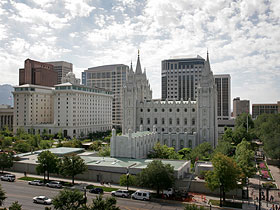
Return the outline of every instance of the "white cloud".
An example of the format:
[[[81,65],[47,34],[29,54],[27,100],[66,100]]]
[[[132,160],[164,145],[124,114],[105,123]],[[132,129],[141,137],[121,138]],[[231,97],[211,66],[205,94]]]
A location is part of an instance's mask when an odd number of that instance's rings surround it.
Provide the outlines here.
[[[65,9],[69,10],[71,17],[74,18],[77,16],[81,17],[85,17],[89,16],[91,12],[96,8],[94,7],[89,5],[87,0],[65,0]]]

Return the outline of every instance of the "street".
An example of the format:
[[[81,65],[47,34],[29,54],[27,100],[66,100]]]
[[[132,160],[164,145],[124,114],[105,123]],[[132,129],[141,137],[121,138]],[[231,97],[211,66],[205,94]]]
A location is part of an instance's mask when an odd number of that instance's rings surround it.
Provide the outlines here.
[[[3,189],[6,193],[7,198],[4,202],[4,207],[10,206],[14,201],[18,201],[22,206],[22,210],[44,210],[46,205],[37,204],[33,203],[32,198],[36,196],[43,195],[52,198],[57,195],[60,190],[58,189],[41,186],[36,186],[28,185],[28,182],[24,181],[8,182],[0,181]],[[182,210],[183,206],[180,204],[158,203],[154,202],[141,201],[124,198],[117,198],[117,205],[123,210],[144,210],[148,209],[161,210]],[[88,201],[89,205],[92,201],[92,199],[97,195],[87,193]],[[105,192],[104,197],[110,196],[110,194]]]

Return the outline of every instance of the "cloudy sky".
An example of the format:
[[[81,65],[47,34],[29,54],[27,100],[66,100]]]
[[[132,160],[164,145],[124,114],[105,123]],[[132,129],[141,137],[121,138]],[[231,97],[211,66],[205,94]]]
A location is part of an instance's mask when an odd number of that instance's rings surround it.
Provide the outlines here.
[[[158,99],[161,95],[160,79],[161,65],[161,60],[176,56],[200,55],[205,58],[207,47],[209,51],[212,70],[216,74],[227,73],[231,75],[232,83],[232,98],[238,96],[244,99],[250,99],[252,103],[269,102],[275,102],[280,99],[280,0],[208,0],[202,1],[192,0],[69,0],[0,0],[0,84],[18,84],[18,69],[22,67],[26,58],[42,61],[64,60],[73,63],[76,76],[81,77],[81,71],[94,66],[117,63],[121,63],[129,65],[131,60],[135,65],[137,56],[137,49],[140,49],[142,67],[146,67],[147,72],[153,91],[153,97]]]

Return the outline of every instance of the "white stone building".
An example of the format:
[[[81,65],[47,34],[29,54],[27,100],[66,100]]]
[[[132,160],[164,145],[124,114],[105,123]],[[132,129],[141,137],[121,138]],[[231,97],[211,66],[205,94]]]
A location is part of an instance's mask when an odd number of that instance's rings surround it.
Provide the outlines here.
[[[49,134],[54,134],[61,131],[64,136],[79,137],[95,131],[106,131],[112,129],[112,93],[104,89],[88,87],[68,82],[63,84],[56,85],[55,88],[32,85],[24,85],[15,87],[13,94],[14,96],[14,132],[16,132],[18,128],[24,128],[27,132],[38,133],[42,133],[45,128]]]
[[[111,151],[110,156],[116,158],[126,158],[139,159],[143,159],[147,158],[147,156],[152,150],[154,146],[157,142],[157,134],[155,126],[153,132],[148,131],[144,131],[142,130],[142,126],[140,126],[140,131],[133,134],[131,130],[128,131],[128,134],[123,135],[119,136],[116,135],[116,131],[114,128],[112,131],[112,135],[110,143],[111,149]]]
[[[214,148],[217,144],[218,137],[217,128],[217,107],[216,96],[217,94],[213,74],[210,68],[209,58],[207,53],[207,59],[205,62],[197,89],[197,97],[195,101],[190,100],[186,101],[182,100],[178,101],[161,101],[152,99],[152,92],[148,81],[146,77],[146,73],[142,71],[140,63],[139,54],[135,73],[131,68],[128,74],[128,79],[123,91],[124,91],[123,125],[122,130],[125,135],[130,128],[134,132],[139,131],[141,125],[143,125],[143,130],[151,131],[154,125],[156,126],[159,139],[161,143],[173,147],[178,150],[184,147],[190,147],[192,148],[204,142],[209,142]]]

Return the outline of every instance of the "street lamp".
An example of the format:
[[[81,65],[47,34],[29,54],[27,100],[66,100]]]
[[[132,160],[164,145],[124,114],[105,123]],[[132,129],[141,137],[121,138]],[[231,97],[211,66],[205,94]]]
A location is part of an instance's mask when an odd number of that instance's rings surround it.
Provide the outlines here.
[[[87,196],[86,191],[86,187],[84,187],[84,202],[86,205],[87,201]]]
[[[127,167],[126,180],[127,178],[127,189],[128,191],[129,183],[129,167]]]

